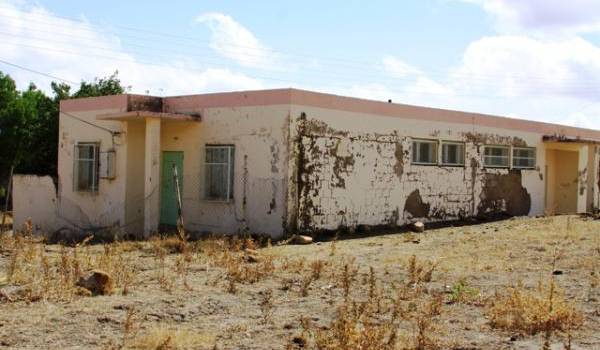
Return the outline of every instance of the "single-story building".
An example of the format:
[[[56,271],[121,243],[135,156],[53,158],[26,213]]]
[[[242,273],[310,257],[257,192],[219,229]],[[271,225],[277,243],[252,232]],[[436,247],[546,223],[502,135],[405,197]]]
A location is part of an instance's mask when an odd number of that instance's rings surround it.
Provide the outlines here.
[[[14,177],[14,214],[17,227],[30,217],[37,230],[49,232],[63,227],[86,231],[110,228],[132,235],[147,236],[175,225],[178,217],[174,170],[178,173],[186,231],[228,233],[240,232],[267,233],[277,239],[290,233],[402,225],[415,220],[435,222],[501,214],[516,216],[592,212],[600,207],[600,131],[487,115],[367,100],[293,89],[277,89],[167,97],[154,97],[128,94],[61,101],[58,153],[58,180],[21,175]]]

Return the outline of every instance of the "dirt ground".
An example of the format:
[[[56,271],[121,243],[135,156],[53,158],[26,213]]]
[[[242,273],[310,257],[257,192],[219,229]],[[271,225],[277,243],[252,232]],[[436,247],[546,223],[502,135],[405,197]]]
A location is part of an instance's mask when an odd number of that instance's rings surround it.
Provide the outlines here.
[[[429,230],[423,233],[397,233],[303,245],[268,245],[246,254],[239,245],[232,249],[220,240],[192,243],[184,255],[161,241],[92,245],[75,249],[36,243],[18,246],[6,237],[0,245],[0,288],[7,297],[0,296],[0,348],[59,348],[63,349],[116,348],[279,349],[317,348],[317,339],[333,338],[341,306],[374,298],[383,305],[372,318],[381,313],[379,324],[393,313],[383,311],[399,293],[419,289],[418,296],[401,298],[407,316],[400,321],[388,321],[397,328],[396,348],[416,348],[418,342],[427,338],[424,348],[461,349],[541,349],[545,334],[494,327],[491,321],[490,306],[512,286],[533,292],[554,280],[557,292],[581,314],[583,325],[569,332],[573,349],[600,349],[600,292],[598,284],[600,269],[600,221],[574,216],[560,216],[546,218],[517,218],[494,223]],[[111,295],[87,296],[68,285],[93,266],[119,276]],[[416,318],[421,300],[441,297],[440,309],[428,319]],[[566,331],[557,331],[548,336],[551,349],[562,349],[567,339]],[[426,273],[415,281],[415,265]],[[58,273],[75,263],[75,272]],[[17,292],[27,287],[25,294]]]

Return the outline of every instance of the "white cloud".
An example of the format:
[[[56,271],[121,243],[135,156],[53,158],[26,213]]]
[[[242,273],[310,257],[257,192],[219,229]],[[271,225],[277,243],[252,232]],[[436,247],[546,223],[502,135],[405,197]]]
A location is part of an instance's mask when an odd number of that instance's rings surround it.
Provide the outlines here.
[[[600,1],[596,0],[476,0],[462,0],[460,1],[478,4],[495,19],[498,29],[503,32],[508,31],[534,30],[540,32],[587,32],[600,30]]]
[[[295,71],[286,71],[285,79],[301,81],[312,73],[316,80],[304,85],[293,84],[298,87],[339,94],[386,101],[390,98],[395,102],[513,116],[537,120],[599,129],[600,102],[596,97],[600,89],[600,47],[574,35],[552,38],[536,36],[532,37],[521,33],[517,35],[499,35],[482,38],[471,43],[466,49],[461,63],[449,72],[433,72],[393,56],[383,56],[381,63],[386,74],[385,79],[378,79],[373,71],[366,71],[363,80],[360,74],[340,84],[335,76],[347,77],[356,72],[356,68],[333,67],[325,61],[313,60],[303,68],[307,75],[292,75]],[[0,50],[2,59],[73,81],[87,80],[108,75],[118,69],[123,83],[133,87],[133,92],[161,95],[185,94],[218,91],[271,88],[282,84],[270,84],[237,71],[240,67],[233,63],[233,68],[219,68],[215,66],[200,66],[191,54],[164,58],[142,55],[130,51],[128,46],[122,43],[120,37],[90,23],[84,18],[74,21],[58,17],[41,6],[27,1],[0,1],[2,12],[0,19],[0,32],[10,34],[0,34]],[[10,73],[23,89],[31,81],[48,91],[50,79],[0,64],[0,70]],[[252,63],[257,67],[278,59],[266,56]],[[262,48],[260,41],[250,41]],[[327,86],[337,83],[337,87]],[[257,50],[264,53],[269,50]]]
[[[212,33],[210,45],[213,49],[222,55],[231,59],[243,66],[247,67],[267,69],[274,69],[281,68],[278,59],[279,55],[265,46],[256,38],[252,32],[236,21],[230,16],[225,14],[214,12],[203,14],[197,17],[196,21],[207,25]]]
[[[396,57],[387,55],[383,58],[382,62],[384,67],[389,73],[395,77],[403,78],[411,76],[418,75],[422,74],[421,70],[411,65]]]
[[[462,64],[454,73],[454,80],[462,90],[479,93],[494,94],[505,96],[544,96],[551,98],[562,96],[593,100],[597,100],[597,93],[600,88],[600,48],[579,37],[572,37],[567,39],[551,40],[538,39],[524,36],[494,36],[480,39],[471,43],[465,51]]]
[[[130,52],[122,45],[119,37],[94,26],[84,19],[76,21],[58,17],[41,6],[24,1],[0,1],[2,12],[0,19],[0,33],[0,48],[4,60],[72,81],[90,80],[109,75],[118,69],[122,84],[132,86],[132,92],[158,94],[184,94],[215,91],[253,89],[265,88],[266,84],[261,81],[225,68],[198,66],[191,57],[181,56],[177,58],[155,59],[141,58]],[[0,70],[7,72],[16,80],[20,88],[26,87],[33,80],[41,88],[48,90],[51,79],[0,64]]]

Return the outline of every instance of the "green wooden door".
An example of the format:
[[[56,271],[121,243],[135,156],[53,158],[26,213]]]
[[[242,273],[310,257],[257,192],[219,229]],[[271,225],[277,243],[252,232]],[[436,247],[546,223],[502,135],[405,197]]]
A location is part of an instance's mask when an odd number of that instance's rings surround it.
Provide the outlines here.
[[[160,217],[160,224],[176,226],[178,213],[177,204],[177,197],[175,183],[173,175],[173,165],[175,164],[177,168],[178,178],[181,191],[183,192],[183,152],[173,151],[163,151],[162,156],[161,183],[160,208],[161,206]]]

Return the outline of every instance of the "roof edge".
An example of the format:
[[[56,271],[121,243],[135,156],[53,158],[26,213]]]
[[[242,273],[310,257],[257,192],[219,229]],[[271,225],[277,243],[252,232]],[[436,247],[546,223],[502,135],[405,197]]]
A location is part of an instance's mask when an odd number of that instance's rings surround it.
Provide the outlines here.
[[[146,109],[158,112],[177,113],[207,108],[257,106],[288,104],[338,110],[357,113],[387,116],[441,122],[477,125],[496,128],[563,136],[600,141],[600,130],[588,129],[563,125],[495,115],[405,104],[391,103],[380,101],[291,88],[261,90],[249,90],[163,97],[133,94],[126,94],[63,100],[59,103],[61,111],[77,111],[111,109],[117,109],[122,112],[142,109]]]

